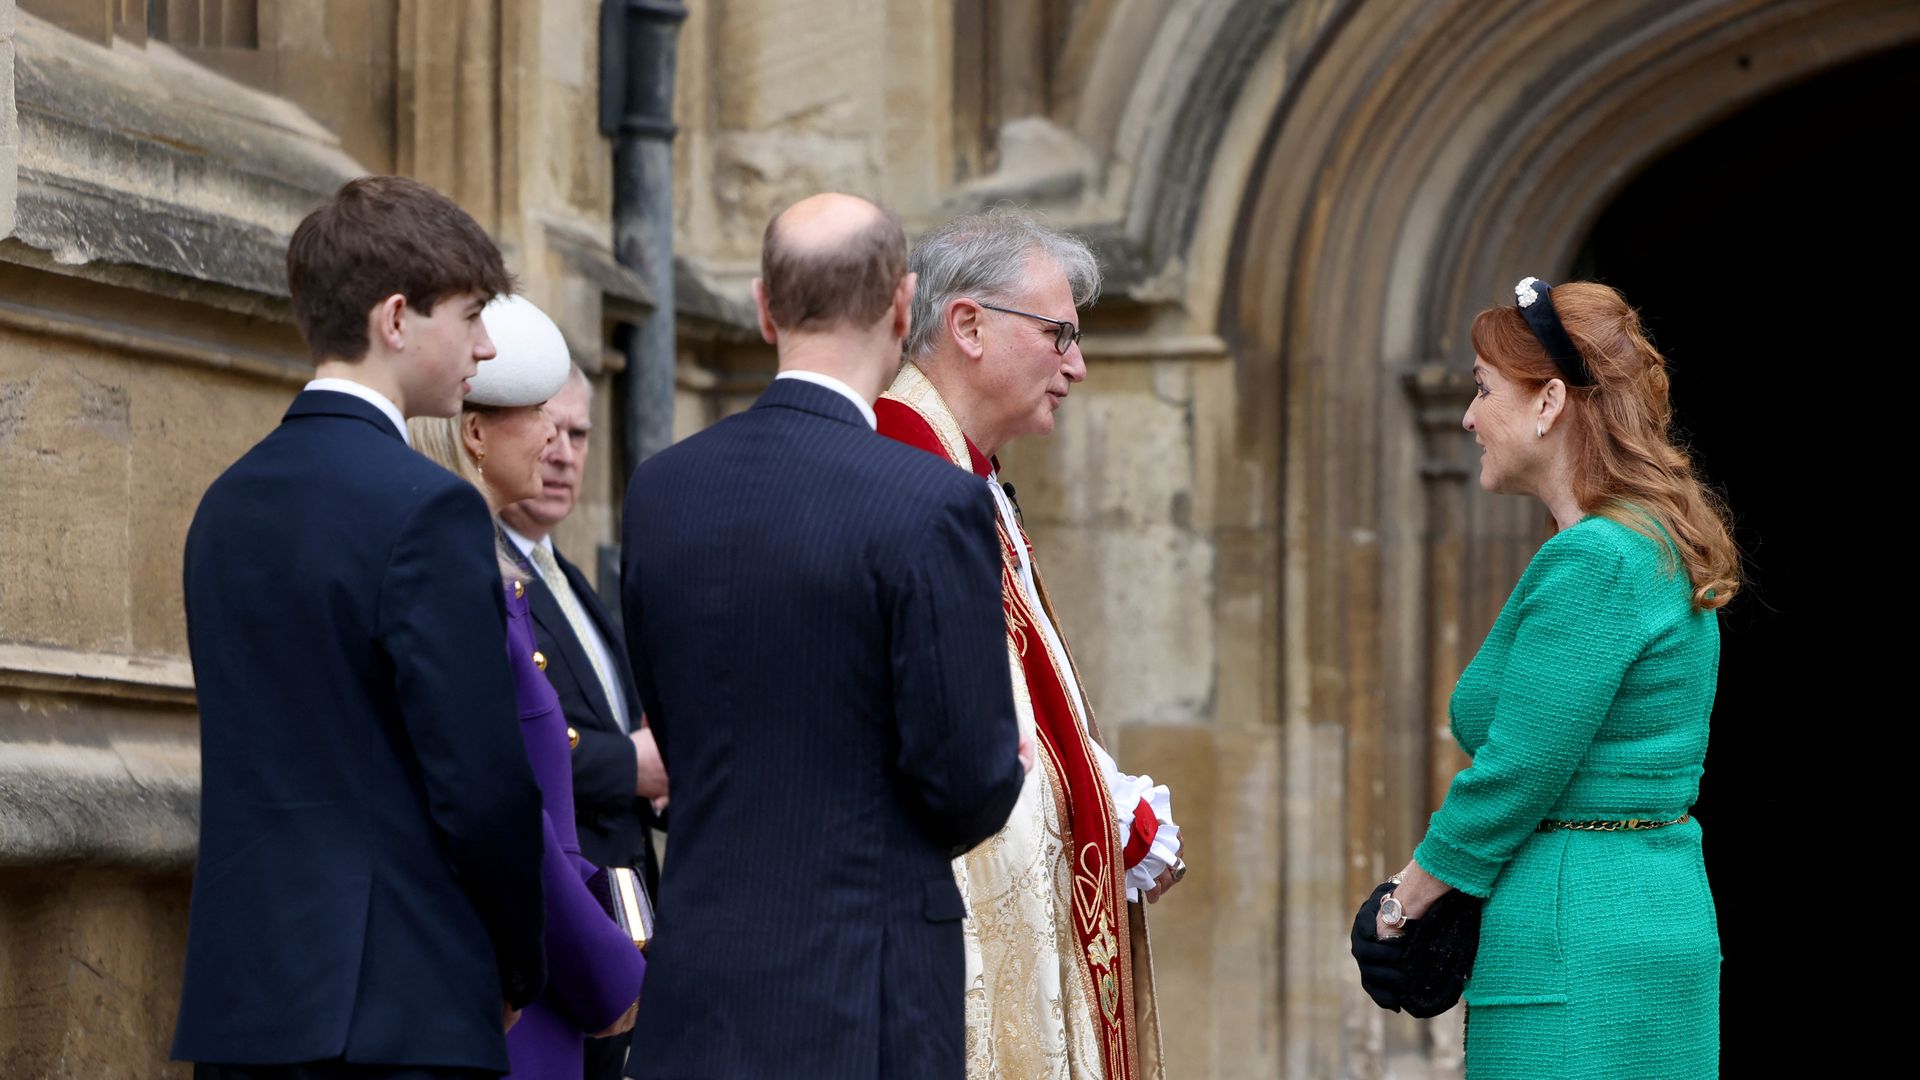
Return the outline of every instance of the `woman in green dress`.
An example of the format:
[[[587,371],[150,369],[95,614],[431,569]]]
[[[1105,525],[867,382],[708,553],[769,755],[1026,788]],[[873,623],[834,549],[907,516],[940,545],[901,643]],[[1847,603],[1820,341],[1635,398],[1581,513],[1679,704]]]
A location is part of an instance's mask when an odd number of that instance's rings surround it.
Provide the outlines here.
[[[1476,395],[1462,421],[1482,448],[1480,484],[1490,491],[1538,498],[1559,528],[1532,560],[1451,698],[1452,732],[1473,761],[1457,775],[1376,923],[1375,934],[1389,939],[1451,889],[1485,898],[1479,949],[1466,989],[1468,1077],[1587,1078],[1711,1077],[1717,1074],[1719,949],[1714,907],[1703,865],[1701,826],[1688,816],[1702,773],[1719,658],[1717,611],[1739,587],[1738,560],[1722,507],[1672,440],[1666,366],[1620,293],[1596,283],[1547,284],[1528,277],[1516,287],[1517,304],[1483,311],[1472,325]]]

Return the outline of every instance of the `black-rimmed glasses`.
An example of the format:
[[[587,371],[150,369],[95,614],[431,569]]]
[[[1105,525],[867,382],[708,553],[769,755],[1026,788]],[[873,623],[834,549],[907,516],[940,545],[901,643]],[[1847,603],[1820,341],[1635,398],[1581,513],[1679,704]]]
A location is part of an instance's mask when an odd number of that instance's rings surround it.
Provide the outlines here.
[[[1051,324],[1055,327],[1055,347],[1058,354],[1063,355],[1082,338],[1082,330],[1074,323],[1031,313],[984,303],[979,303],[981,307],[1004,313],[1013,314]]]

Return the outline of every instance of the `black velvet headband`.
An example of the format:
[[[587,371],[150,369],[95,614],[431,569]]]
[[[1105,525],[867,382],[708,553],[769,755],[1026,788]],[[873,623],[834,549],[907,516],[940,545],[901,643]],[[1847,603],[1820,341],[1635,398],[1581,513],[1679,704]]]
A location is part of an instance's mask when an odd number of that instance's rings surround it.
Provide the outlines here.
[[[1594,381],[1584,360],[1568,334],[1552,303],[1550,284],[1533,277],[1521,279],[1515,288],[1517,306],[1527,324],[1550,358],[1561,371],[1569,385],[1584,387],[1594,385]]]

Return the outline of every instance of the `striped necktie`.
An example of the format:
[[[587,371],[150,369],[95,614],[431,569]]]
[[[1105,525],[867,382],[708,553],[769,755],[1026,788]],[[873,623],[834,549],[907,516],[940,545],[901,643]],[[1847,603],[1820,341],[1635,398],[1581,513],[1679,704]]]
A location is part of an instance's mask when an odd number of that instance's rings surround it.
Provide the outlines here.
[[[616,719],[625,728],[616,688],[594,645],[593,631],[588,617],[551,551],[544,544],[534,544],[528,555],[558,603],[597,676]]]

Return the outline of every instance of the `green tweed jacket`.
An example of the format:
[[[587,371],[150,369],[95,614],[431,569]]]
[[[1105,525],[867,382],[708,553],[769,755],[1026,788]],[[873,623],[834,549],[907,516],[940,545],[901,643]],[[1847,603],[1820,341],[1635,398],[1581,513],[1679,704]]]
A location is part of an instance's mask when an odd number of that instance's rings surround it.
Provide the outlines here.
[[[1696,1077],[1717,1075],[1719,944],[1697,822],[1633,831],[1540,830],[1542,821],[1673,820],[1687,813],[1699,792],[1719,660],[1717,616],[1692,607],[1690,583],[1666,544],[1606,518],[1589,517],[1548,540],[1529,566],[1452,696],[1452,732],[1474,761],[1457,775],[1414,856],[1422,868],[1457,889],[1487,898],[1478,958],[1468,986],[1467,1066],[1470,1077]]]

